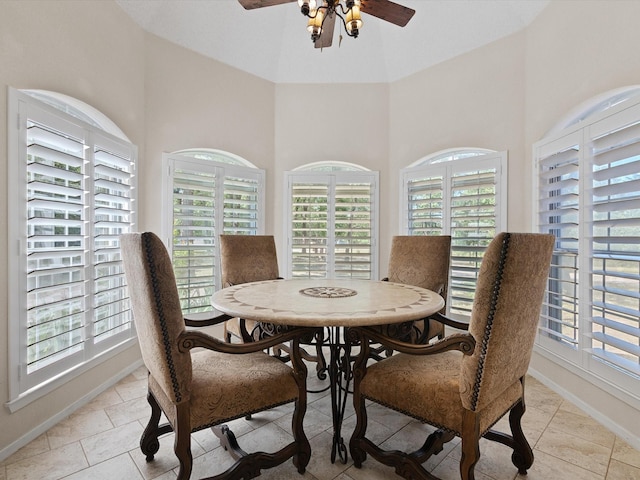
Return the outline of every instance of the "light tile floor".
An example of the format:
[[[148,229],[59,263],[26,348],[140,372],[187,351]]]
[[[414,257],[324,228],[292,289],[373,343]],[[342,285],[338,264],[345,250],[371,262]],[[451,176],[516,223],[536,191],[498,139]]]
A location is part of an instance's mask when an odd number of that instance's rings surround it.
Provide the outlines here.
[[[153,462],[147,463],[137,444],[150,412],[146,399],[146,370],[140,368],[20,450],[0,463],[0,480],[36,479],[95,480],[170,480],[176,478],[177,462],[172,451],[173,435],[169,434],[161,439],[161,447]],[[533,378],[528,377],[526,387],[527,412],[523,418],[523,428],[534,450],[535,461],[527,476],[518,475],[510,460],[511,449],[482,439],[480,460],[476,467],[476,480],[557,480],[640,480],[640,453],[587,415]],[[304,476],[299,475],[290,461],[265,473],[259,478],[275,480],[302,479],[313,480],[376,480],[397,478],[391,469],[368,458],[361,469],[356,469],[351,462],[330,464],[331,425],[329,392],[310,394],[305,429],[312,448],[312,457]],[[243,449],[270,451],[291,441],[289,431],[291,406],[284,406],[254,416],[252,420],[241,419],[230,423]],[[432,429],[400,414],[372,405],[369,409],[369,437],[389,448],[418,448]],[[233,462],[226,451],[221,448],[210,430],[195,433],[192,445],[194,460],[193,478],[211,476],[229,467]],[[444,451],[426,462],[430,472],[444,480],[459,479],[460,442],[456,439],[446,446]],[[348,402],[343,434],[347,444],[355,423],[352,405]],[[317,387],[321,384],[310,367],[310,386]],[[504,418],[497,426],[508,429]]]

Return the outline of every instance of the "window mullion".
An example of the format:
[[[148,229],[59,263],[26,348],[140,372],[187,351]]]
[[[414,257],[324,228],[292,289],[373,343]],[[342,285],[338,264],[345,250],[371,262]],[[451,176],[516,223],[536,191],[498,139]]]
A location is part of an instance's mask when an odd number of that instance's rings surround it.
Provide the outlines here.
[[[335,278],[336,239],[335,234],[336,200],[336,179],[335,175],[330,175],[328,181],[329,189],[327,201],[327,278]]]

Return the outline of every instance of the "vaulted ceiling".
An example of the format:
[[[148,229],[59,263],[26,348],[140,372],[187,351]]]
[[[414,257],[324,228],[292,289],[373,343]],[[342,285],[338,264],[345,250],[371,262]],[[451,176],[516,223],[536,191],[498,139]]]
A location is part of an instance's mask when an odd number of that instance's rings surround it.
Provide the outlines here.
[[[358,38],[347,38],[337,22],[332,47],[315,49],[306,29],[306,21],[295,2],[246,11],[236,0],[116,0],[117,4],[138,24],[147,31],[189,49],[275,83],[385,83],[395,81],[523,29],[543,10],[550,0],[394,0],[417,11],[406,27],[400,27],[363,13],[364,24]]]

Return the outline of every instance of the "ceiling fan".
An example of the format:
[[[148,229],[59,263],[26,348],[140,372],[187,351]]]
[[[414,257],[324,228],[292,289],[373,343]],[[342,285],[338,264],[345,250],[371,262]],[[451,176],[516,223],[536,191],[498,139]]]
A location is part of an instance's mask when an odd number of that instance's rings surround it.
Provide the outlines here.
[[[361,12],[368,14],[402,27],[406,25],[414,14],[415,10],[387,0],[238,0],[241,5],[248,10],[295,2],[299,4],[301,13],[309,18],[307,27],[316,48],[323,48],[331,46],[337,16],[340,18],[348,36],[357,37],[362,26]]]

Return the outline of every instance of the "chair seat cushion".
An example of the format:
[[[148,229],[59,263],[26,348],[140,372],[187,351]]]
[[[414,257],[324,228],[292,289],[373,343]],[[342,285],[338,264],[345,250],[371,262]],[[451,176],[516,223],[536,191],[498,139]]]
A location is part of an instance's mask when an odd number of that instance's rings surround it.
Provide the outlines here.
[[[241,339],[243,338],[241,331],[240,322],[240,318],[233,318],[226,321],[225,324],[225,332],[234,336]],[[245,327],[250,336],[254,329],[258,325],[256,321],[247,319],[245,322]]]
[[[293,401],[298,398],[298,390],[293,371],[291,367],[263,352],[244,354],[227,354],[208,350],[192,351],[193,376],[190,388],[190,397],[191,429],[195,431],[210,426]],[[169,418],[173,409],[166,397],[159,389],[158,383],[150,376],[148,386]],[[172,424],[175,419],[168,418]]]
[[[464,411],[460,395],[459,376],[462,354],[454,350],[438,354],[422,356],[403,354],[397,354],[369,366],[360,386],[361,394],[366,398],[430,424],[453,432],[460,436]],[[478,412],[480,421],[480,432],[483,433],[487,430],[522,397],[523,391],[521,383],[517,381],[502,392],[482,411]]]

